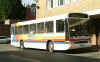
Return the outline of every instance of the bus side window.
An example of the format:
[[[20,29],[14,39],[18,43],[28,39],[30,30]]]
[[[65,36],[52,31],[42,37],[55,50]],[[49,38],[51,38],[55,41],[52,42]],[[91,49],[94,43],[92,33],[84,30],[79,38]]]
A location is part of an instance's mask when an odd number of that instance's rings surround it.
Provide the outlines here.
[[[37,33],[44,33],[44,23],[38,23],[37,26]]]
[[[45,32],[53,32],[53,21],[49,21],[51,22],[46,22],[45,25]]]
[[[22,26],[18,26],[20,27],[17,27],[17,34],[23,34],[22,30]]]
[[[36,33],[36,24],[31,24],[30,27],[30,33],[32,34]]]
[[[29,33],[29,29],[28,25],[24,25],[23,28],[23,32],[24,34],[28,34]]]
[[[56,32],[64,32],[64,21],[62,20],[57,20],[56,23]]]

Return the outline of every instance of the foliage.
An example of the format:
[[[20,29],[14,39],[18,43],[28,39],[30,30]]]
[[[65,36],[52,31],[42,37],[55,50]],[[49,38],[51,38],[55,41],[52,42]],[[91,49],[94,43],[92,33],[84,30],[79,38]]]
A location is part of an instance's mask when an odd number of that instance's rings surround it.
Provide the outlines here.
[[[0,21],[2,21],[6,19],[21,19],[25,18],[25,9],[21,4],[21,0],[0,0]]]

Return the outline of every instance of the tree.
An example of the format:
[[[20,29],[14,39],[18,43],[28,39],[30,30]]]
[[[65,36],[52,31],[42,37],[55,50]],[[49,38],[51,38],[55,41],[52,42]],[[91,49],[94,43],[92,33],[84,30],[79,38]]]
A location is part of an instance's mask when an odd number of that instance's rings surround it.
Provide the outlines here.
[[[10,12],[9,11],[11,10],[9,9],[8,11],[8,8],[10,8],[9,5],[9,4],[8,0],[7,1],[5,0],[0,0],[0,20],[2,21],[8,17],[8,15]]]
[[[9,14],[9,18],[12,19],[21,19],[25,18],[25,11],[26,13],[25,9],[26,11],[25,7],[22,6],[21,1],[22,0],[9,0],[11,1],[10,4],[13,5],[11,9],[11,13]]]
[[[21,2],[21,0],[0,0],[0,21],[2,21],[6,19],[21,19],[25,18],[25,9],[22,5]]]

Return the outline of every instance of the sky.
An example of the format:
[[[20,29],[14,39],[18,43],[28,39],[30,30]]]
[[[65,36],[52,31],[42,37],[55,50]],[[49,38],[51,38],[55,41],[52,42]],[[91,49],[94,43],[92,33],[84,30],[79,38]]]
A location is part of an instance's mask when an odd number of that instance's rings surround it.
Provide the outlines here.
[[[30,5],[34,3],[35,3],[36,0],[22,0],[22,4],[24,5],[25,3],[25,6]]]

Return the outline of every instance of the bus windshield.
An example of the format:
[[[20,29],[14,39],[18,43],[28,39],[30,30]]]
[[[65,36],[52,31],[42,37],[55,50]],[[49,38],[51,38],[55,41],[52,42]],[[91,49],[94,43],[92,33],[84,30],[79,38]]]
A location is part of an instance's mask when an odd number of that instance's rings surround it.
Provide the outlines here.
[[[89,33],[88,20],[89,19],[79,19],[73,18],[69,18],[69,26],[70,36],[79,36],[83,35],[87,36]]]

